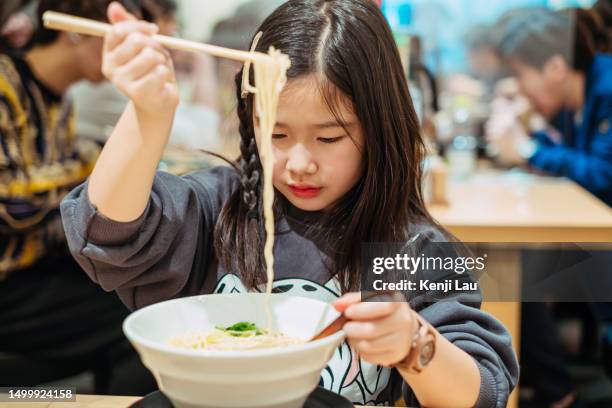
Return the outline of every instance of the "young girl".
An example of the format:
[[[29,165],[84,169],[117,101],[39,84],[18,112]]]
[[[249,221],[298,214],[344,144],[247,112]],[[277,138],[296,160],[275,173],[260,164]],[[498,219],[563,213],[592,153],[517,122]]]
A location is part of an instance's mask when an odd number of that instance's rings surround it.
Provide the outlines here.
[[[425,294],[404,302],[361,303],[357,293],[360,252],[361,242],[406,242],[419,234],[438,240],[444,237],[425,209],[420,191],[423,146],[400,60],[391,32],[378,8],[369,0],[291,0],[279,8],[259,27],[263,35],[255,49],[264,53],[272,45],[291,57],[288,83],[281,96],[274,136],[274,184],[276,191],[275,290],[331,301],[352,320],[344,326],[351,346],[342,345],[323,372],[320,384],[359,404],[392,404],[403,392],[408,404],[441,407],[504,407],[519,373],[509,334],[494,318],[478,310],[479,296],[461,295],[431,304]],[[242,158],[236,168],[222,167],[181,177],[156,172],[178,102],[177,89],[167,53],[150,37],[156,29],[131,18],[116,4],[108,10],[115,29],[106,38],[104,73],[132,100],[104,150],[88,183],[74,190],[61,208],[73,254],[90,276],[107,290],[115,290],[131,309],[181,296],[261,290],[265,277],[262,255],[262,169],[258,151],[259,135],[252,97],[241,93],[241,72],[237,77]],[[433,358],[418,351],[425,368],[419,371],[413,362],[412,340],[426,329],[435,343]],[[427,322],[421,327],[414,315],[416,310]]]

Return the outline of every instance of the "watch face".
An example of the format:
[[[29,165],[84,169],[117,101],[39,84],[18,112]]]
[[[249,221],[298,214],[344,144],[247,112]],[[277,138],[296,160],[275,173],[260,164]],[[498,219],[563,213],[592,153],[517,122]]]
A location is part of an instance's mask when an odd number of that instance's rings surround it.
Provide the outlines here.
[[[423,345],[423,346],[421,350],[419,358],[420,362],[420,364],[423,368],[429,364],[433,358],[435,349],[434,344],[435,346],[435,341],[430,341]]]

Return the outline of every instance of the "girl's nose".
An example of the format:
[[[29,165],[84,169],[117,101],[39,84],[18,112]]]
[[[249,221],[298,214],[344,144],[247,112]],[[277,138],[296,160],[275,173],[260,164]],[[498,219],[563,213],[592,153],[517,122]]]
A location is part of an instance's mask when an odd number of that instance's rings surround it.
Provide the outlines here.
[[[287,162],[287,170],[292,173],[296,175],[313,174],[317,171],[317,167],[316,163],[312,160],[312,156],[308,150],[301,144],[298,144],[290,150]]]

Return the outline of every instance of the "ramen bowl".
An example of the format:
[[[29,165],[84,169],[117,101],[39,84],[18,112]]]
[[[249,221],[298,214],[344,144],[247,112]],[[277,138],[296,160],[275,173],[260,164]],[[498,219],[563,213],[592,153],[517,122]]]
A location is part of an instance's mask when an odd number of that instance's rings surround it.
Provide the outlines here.
[[[308,396],[317,386],[322,371],[345,336],[342,331],[317,341],[305,342],[337,317],[339,313],[328,303],[308,298],[279,294],[270,295],[254,293],[250,294],[229,294],[207,295],[177,299],[155,304],[132,313],[125,321],[123,327],[125,334],[138,352],[144,364],[153,374],[161,391],[168,397],[176,408],[206,407],[232,407],[301,408]],[[251,322],[262,328],[268,327],[268,309],[270,313],[270,328],[291,337],[305,341],[304,343],[264,349],[210,351],[182,348],[168,344],[173,338],[207,332],[218,326],[228,327],[238,322]]]

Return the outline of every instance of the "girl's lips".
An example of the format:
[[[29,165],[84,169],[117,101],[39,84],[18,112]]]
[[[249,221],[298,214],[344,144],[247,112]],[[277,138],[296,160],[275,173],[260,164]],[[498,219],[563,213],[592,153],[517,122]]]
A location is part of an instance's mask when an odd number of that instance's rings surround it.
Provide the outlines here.
[[[301,198],[311,198],[315,197],[320,194],[321,188],[313,187],[299,187],[291,185],[289,186],[294,195],[295,195]]]

